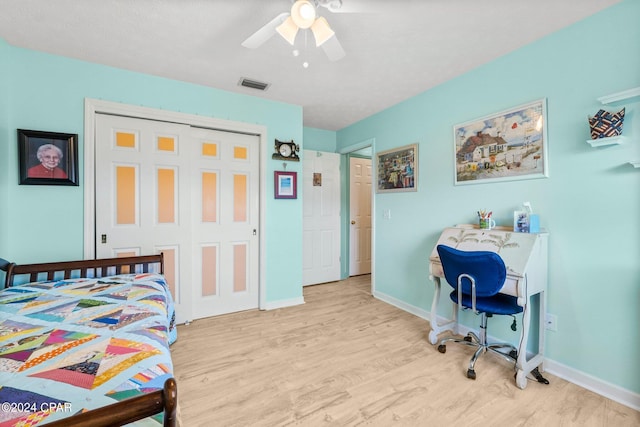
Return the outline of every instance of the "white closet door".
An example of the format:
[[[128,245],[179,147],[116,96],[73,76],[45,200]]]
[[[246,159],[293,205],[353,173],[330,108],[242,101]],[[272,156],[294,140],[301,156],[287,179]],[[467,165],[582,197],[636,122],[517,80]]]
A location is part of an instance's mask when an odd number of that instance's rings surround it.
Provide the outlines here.
[[[250,223],[251,230],[257,228],[259,174],[257,137],[218,132],[229,137],[205,137],[202,130],[187,125],[101,114],[96,114],[96,257],[140,255],[163,252],[165,256],[165,275],[176,303],[177,322],[181,323],[202,317],[258,307],[258,254],[250,251],[257,251],[258,235],[248,238],[245,231],[230,225],[222,230],[234,230],[222,236],[221,231],[206,227],[212,204],[220,222],[235,218],[227,212],[244,208],[254,221]],[[245,159],[233,160],[234,155],[256,158],[252,163]],[[243,163],[251,163],[250,170],[238,168]],[[230,293],[223,292],[224,286],[230,286],[234,291]],[[245,188],[239,200],[237,186]],[[245,300],[241,305],[236,302],[238,294]],[[234,269],[229,274],[224,266]],[[216,182],[212,171],[218,174]],[[213,160],[206,166],[208,157]]]
[[[201,129],[193,129],[194,147],[191,171],[192,193],[192,250],[194,267],[193,276],[194,298],[193,304],[194,319],[259,307],[259,142],[258,136]]]

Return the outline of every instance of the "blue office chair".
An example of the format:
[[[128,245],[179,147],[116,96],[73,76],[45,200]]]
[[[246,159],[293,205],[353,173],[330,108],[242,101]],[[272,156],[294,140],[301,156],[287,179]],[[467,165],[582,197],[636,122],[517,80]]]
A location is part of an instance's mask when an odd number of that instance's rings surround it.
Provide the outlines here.
[[[443,267],[445,279],[454,289],[450,295],[451,300],[460,307],[471,309],[477,314],[481,314],[480,337],[471,331],[464,339],[450,338],[441,340],[437,350],[445,354],[447,342],[455,342],[478,348],[471,359],[467,373],[467,378],[476,379],[475,364],[480,355],[488,351],[495,353],[515,365],[517,354],[515,347],[507,343],[487,343],[487,318],[495,314],[502,315],[512,315],[514,319],[511,329],[516,330],[515,321],[515,314],[522,312],[523,308],[517,304],[516,297],[499,293],[506,279],[506,269],[503,260],[497,253],[486,251],[463,251],[443,245],[438,245],[437,250]],[[501,351],[505,349],[509,352]]]

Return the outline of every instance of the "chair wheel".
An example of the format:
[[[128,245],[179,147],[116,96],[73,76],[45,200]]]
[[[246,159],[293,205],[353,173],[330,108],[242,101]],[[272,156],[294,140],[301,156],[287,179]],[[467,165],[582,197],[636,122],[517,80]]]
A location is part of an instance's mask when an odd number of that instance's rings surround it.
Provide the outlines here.
[[[438,350],[439,352],[444,354],[445,352],[446,354],[446,345],[442,344],[438,346]]]
[[[468,335],[463,338],[464,340],[464,341],[468,342],[472,342],[472,337],[469,335]]]
[[[468,369],[467,373],[467,377],[470,379],[475,380],[476,378],[476,374],[474,370],[472,369]]]

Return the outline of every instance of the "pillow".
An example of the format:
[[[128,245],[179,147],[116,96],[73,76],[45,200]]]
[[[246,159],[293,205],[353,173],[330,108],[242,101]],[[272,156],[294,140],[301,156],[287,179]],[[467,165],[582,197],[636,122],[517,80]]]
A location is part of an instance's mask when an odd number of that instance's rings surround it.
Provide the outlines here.
[[[591,139],[597,139],[622,135],[623,124],[625,112],[625,107],[623,109],[615,113],[608,112],[600,109],[593,117],[589,117],[588,119],[591,131]]]

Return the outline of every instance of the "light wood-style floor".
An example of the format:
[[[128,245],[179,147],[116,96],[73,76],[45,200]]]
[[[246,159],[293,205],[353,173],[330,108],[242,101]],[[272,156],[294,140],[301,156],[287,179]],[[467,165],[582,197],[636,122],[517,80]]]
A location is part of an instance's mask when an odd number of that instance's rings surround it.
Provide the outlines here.
[[[305,305],[270,311],[250,311],[195,321],[190,326],[178,326],[178,341],[171,347],[178,387],[182,426],[353,426],[357,425],[484,426],[640,426],[640,413],[546,373],[550,386],[530,381],[525,391],[516,388],[512,368],[504,361],[493,355],[484,354],[476,364],[477,380],[466,379],[467,364],[473,349],[455,344],[447,345],[447,354],[441,354],[427,340],[429,322],[371,297],[369,276],[360,276],[343,281],[304,288]]]

